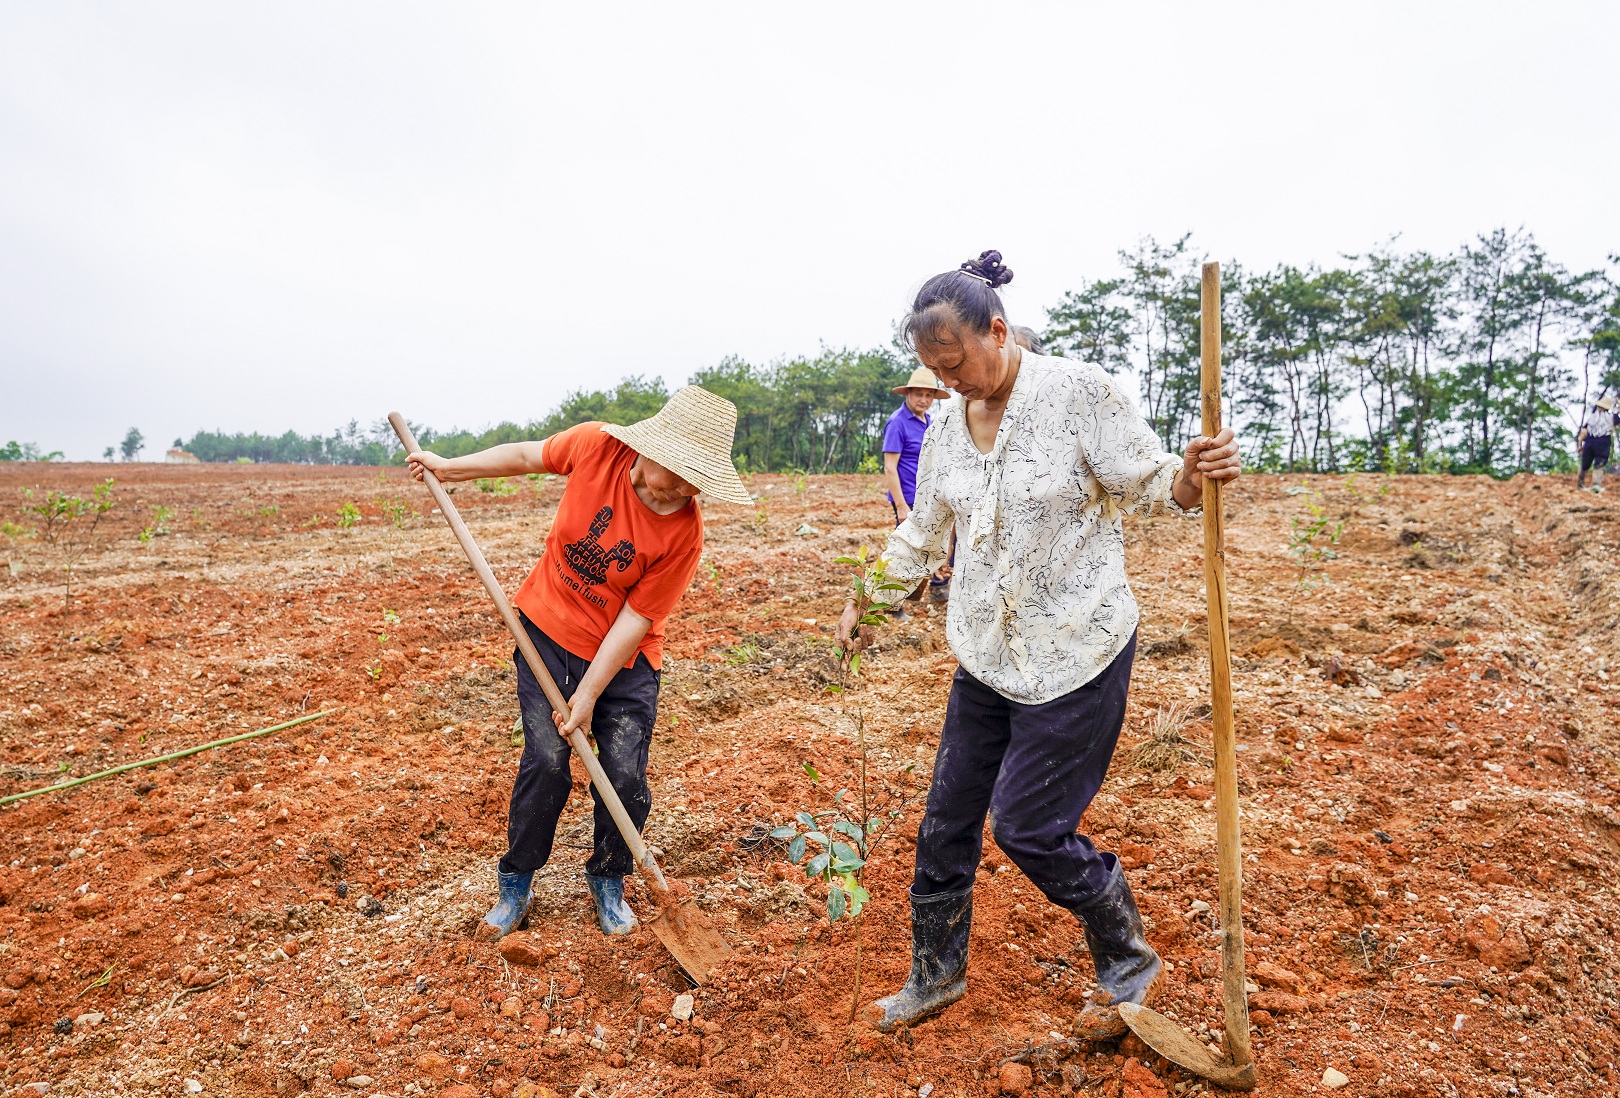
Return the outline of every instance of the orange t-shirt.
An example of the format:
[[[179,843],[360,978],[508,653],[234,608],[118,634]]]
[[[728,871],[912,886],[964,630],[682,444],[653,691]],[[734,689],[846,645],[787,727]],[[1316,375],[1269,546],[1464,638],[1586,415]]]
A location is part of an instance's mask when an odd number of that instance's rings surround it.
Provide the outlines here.
[[[665,621],[694,577],[703,547],[703,522],[695,501],[669,515],[658,514],[641,501],[629,479],[637,454],[629,446],[602,431],[602,422],[589,422],[564,430],[545,441],[543,455],[546,468],[568,478],[542,557],[513,600],[519,609],[558,645],[580,658],[592,659],[626,601],[653,624],[637,649],[659,670]]]

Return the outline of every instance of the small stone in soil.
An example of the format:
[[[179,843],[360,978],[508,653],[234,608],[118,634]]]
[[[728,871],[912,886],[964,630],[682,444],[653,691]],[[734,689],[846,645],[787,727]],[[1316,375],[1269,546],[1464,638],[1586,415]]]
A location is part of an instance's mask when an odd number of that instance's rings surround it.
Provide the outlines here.
[[[676,997],[670,1011],[672,1017],[682,1021],[688,1021],[692,1018],[694,1009],[694,997],[690,994],[684,993]]]
[[[71,1034],[74,1028],[74,1020],[64,1017],[56,1021],[53,1028],[55,1033],[62,1035]]]
[[[1328,1067],[1324,1072],[1321,1080],[1322,1085],[1330,1089],[1338,1089],[1348,1085],[1349,1081],[1347,1076],[1333,1067]]]

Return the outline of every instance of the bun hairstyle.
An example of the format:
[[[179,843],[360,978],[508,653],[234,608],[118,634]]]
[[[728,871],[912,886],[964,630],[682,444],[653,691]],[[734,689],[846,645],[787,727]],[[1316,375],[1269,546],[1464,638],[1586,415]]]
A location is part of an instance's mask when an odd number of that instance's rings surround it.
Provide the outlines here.
[[[900,335],[906,345],[914,349],[919,338],[927,342],[952,342],[948,335],[949,328],[953,323],[981,335],[989,332],[992,319],[999,316],[1005,319],[1006,313],[996,289],[1011,282],[1014,273],[1004,265],[1000,251],[987,250],[976,259],[965,261],[955,270],[942,273],[927,280],[917,293],[910,312],[901,324]]]

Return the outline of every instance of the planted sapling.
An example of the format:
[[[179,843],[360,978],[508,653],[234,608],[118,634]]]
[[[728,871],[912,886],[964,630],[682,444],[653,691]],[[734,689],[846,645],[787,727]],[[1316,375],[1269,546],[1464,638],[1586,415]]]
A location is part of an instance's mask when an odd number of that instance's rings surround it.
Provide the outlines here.
[[[848,789],[831,795],[834,807],[817,815],[802,810],[795,815],[798,826],[787,825],[774,829],[770,836],[786,843],[789,863],[802,866],[808,878],[823,880],[827,886],[827,913],[830,924],[846,918],[854,923],[856,938],[850,1017],[853,1021],[858,1010],[861,984],[862,930],[860,915],[871,896],[861,880],[885,821],[872,812],[867,779],[868,761],[863,712],[858,705],[849,715],[855,727],[859,781],[858,802],[852,802]],[[905,588],[886,580],[881,557],[869,560],[867,547],[863,545],[855,557],[839,557],[835,562],[858,568],[853,580],[858,628],[882,623],[881,615],[871,612],[877,592]],[[845,697],[861,665],[860,653],[847,651],[850,637],[842,637],[836,652],[840,676],[827,690]],[[821,788],[821,775],[808,762],[803,768],[814,786]]]
[[[102,518],[115,504],[112,494],[113,478],[107,478],[103,483],[95,485],[89,498],[83,498],[58,491],[49,492],[36,503],[25,504],[24,509],[39,518],[36,534],[40,542],[56,555],[65,574],[64,614],[71,608],[71,585],[74,569],[95,544],[95,536]],[[24,492],[26,498],[32,499],[34,495],[32,488]]]

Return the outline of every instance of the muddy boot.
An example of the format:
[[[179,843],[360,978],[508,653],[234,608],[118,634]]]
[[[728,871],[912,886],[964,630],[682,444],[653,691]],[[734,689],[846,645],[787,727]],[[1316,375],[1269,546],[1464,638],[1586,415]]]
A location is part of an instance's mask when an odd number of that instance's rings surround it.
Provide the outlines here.
[[[605,936],[628,935],[638,927],[637,919],[623,899],[623,877],[599,877],[586,874],[585,878],[594,903],[599,926]]]
[[[897,993],[877,1000],[865,1008],[865,1019],[885,1033],[901,1025],[909,1025],[955,1002],[964,995],[972,911],[971,889],[922,897],[912,896],[912,968],[905,986]]]
[[[532,872],[512,874],[501,872],[498,876],[499,897],[495,905],[476,930],[477,939],[489,941],[496,940],[526,925],[529,910],[532,900]]]
[[[1098,896],[1073,912],[1083,922],[1087,941],[1096,969],[1098,987],[1076,1021],[1076,1035],[1082,1039],[1100,1041],[1121,1037],[1128,1029],[1116,1006],[1125,1002],[1148,1005],[1158,992],[1162,973],[1161,959],[1145,939],[1143,922],[1122,868],[1116,861],[1108,886]]]

